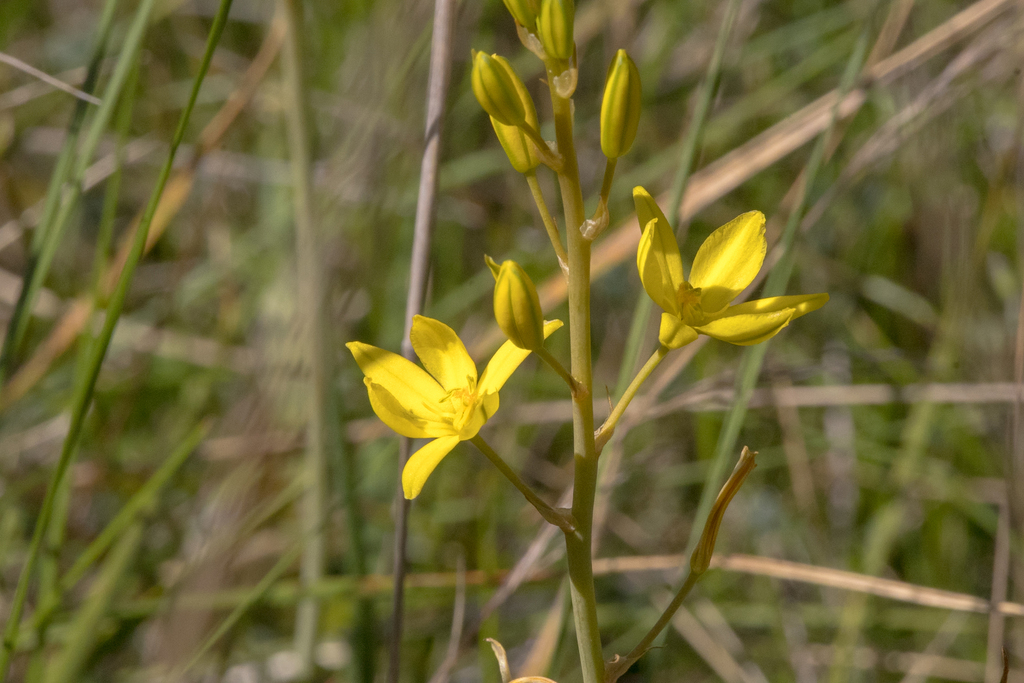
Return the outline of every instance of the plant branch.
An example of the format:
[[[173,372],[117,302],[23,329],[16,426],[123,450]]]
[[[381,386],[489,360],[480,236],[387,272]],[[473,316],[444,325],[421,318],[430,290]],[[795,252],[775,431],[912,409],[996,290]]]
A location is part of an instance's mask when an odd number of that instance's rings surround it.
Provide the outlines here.
[[[685,581],[657,621],[639,643],[624,657],[617,656],[610,662],[605,683],[613,683],[649,650],[654,642],[671,620],[693,587],[708,569],[721,523],[729,504],[746,478],[756,465],[755,460],[757,453],[744,447],[735,468],[716,498],[714,505],[705,525],[699,542],[691,555],[689,570]]]
[[[608,417],[597,432],[596,437],[596,446],[599,454],[604,447],[614,434],[615,427],[629,405],[643,384],[666,356],[670,349],[664,345],[659,343],[659,346],[631,382]]]
[[[563,273],[567,276],[568,270],[568,257],[562,243],[558,227],[548,209],[536,175],[536,171],[534,170],[525,174],[526,179],[546,230],[551,242]]]
[[[567,384],[571,392],[575,395],[579,390],[579,384],[558,360],[545,348],[542,347],[533,351],[558,374]]]
[[[522,480],[516,472],[504,461],[479,434],[470,440],[525,497],[530,504],[534,506],[543,518],[551,524],[558,527],[567,534],[574,533],[576,526],[568,510],[554,508],[540,498],[532,488]]]

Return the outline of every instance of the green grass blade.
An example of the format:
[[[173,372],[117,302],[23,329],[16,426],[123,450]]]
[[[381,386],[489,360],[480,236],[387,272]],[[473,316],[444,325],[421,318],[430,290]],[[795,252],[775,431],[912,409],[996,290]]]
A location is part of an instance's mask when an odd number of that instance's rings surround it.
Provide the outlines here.
[[[143,522],[135,522],[120,538],[91,587],[89,594],[84,603],[77,611],[70,628],[70,634],[60,654],[52,660],[44,678],[44,683],[70,683],[81,680],[81,671],[96,647],[100,631],[99,626],[101,621],[108,613],[111,603],[132,563],[143,537],[144,526]]]
[[[82,194],[84,176],[113,115],[123,88],[135,66],[150,19],[155,0],[143,0],[136,11],[110,80],[104,92],[102,103],[90,124],[74,163],[69,187],[59,204],[59,208],[52,222],[40,226],[42,236],[37,255],[26,271],[14,314],[9,324],[3,350],[0,354],[0,367],[9,367],[18,353],[23,342],[35,303],[74,211]]]
[[[49,183],[41,217],[34,234],[30,249],[30,261],[25,273],[25,283],[33,276],[37,260],[60,204],[64,187],[72,168],[79,137],[89,104],[79,99],[76,103],[63,145]],[[84,92],[92,94],[97,80],[109,37],[118,0],[106,0],[100,19],[96,41],[89,63],[85,80],[82,86]],[[0,385],[8,373],[13,359],[15,332],[22,323],[15,323],[23,318],[28,319],[28,289],[23,286],[9,322],[0,354]]]
[[[76,390],[72,400],[70,425],[58,462],[53,471],[13,598],[0,652],[0,683],[6,680],[11,658],[16,645],[20,619],[27,596],[28,586],[37,564],[43,537],[52,517],[56,495],[62,480],[71,464],[99,372],[123,306],[133,275],[142,255],[149,229],[161,195],[170,175],[176,153],[182,141],[201,86],[209,67],[215,47],[223,31],[232,0],[221,0],[220,7],[212,25],[201,65],[193,85],[187,105],[182,113],[167,156],[136,233],[127,259],[109,303],[102,330],[91,350],[88,375]]]

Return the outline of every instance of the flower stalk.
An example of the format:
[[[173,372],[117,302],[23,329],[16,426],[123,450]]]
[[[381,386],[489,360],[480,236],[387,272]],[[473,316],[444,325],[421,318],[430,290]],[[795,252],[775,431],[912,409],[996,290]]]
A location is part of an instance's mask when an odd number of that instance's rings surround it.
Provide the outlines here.
[[[570,512],[563,508],[554,508],[541,499],[537,493],[527,484],[518,475],[493,449],[479,434],[470,440],[524,496],[528,501],[548,523],[558,527],[565,533],[572,533],[575,529],[575,524]]]
[[[624,657],[617,656],[609,662],[605,683],[613,683],[649,650],[658,636],[670,622],[689,593],[709,567],[722,520],[729,504],[750,472],[754,469],[757,452],[744,447],[739,460],[732,473],[719,493],[705,525],[699,542],[691,555],[689,571],[684,582],[655,624],[638,644]]]
[[[590,290],[591,244],[580,231],[585,219],[583,200],[573,136],[572,102],[560,94],[555,79],[557,65],[549,60],[547,67],[554,116],[557,147],[564,163],[558,175],[566,226],[568,263],[568,290],[571,372],[577,383],[577,391],[573,396],[574,480],[572,513],[577,525],[574,533],[565,534],[571,598],[584,683],[600,683],[604,678],[604,666],[596,606],[591,553],[591,543],[594,501],[596,492],[598,455],[594,434],[590,310]]]
[[[596,433],[596,447],[599,454],[614,434],[615,427],[643,384],[667,355],[670,350],[667,346],[659,343],[659,346],[631,382],[609,416]]]
[[[537,290],[523,268],[513,260],[485,259],[495,279],[494,316],[507,340],[480,376],[455,332],[439,321],[418,317],[410,336],[424,370],[381,349],[354,341],[348,345],[364,373],[371,403],[381,419],[404,436],[433,439],[412,456],[402,473],[407,498],[415,497],[436,465],[461,441],[470,440],[550,523],[561,529],[565,537],[570,591],[583,683],[612,683],[648,650],[708,567],[726,507],[753,466],[754,453],[744,449],[739,464],[717,498],[692,557],[687,579],[654,627],[626,657],[616,657],[607,668],[602,653],[592,561],[592,542],[599,455],[639,391],[667,355],[704,335],[737,345],[758,344],[775,335],[795,319],[822,306],[828,294],[777,296],[732,305],[760,270],[765,256],[764,216],[756,211],[747,212],[713,232],[700,248],[687,274],[674,233],[663,211],[643,187],[632,190],[638,221],[643,230],[636,261],[644,290],[663,309],[658,347],[625,389],[605,422],[595,432],[591,338],[591,243],[610,223],[608,207],[618,158],[628,152],[635,139],[641,104],[639,72],[625,51],[618,51],[608,72],[601,115],[601,146],[607,160],[594,215],[586,218],[574,138],[573,101],[578,75],[573,30],[573,0],[505,0],[523,44],[545,62],[556,139],[553,146],[542,139],[536,109],[530,93],[504,57],[473,52],[472,88],[513,168],[525,177],[567,283],[571,361],[568,369],[545,348],[544,340],[561,322],[545,322]],[[574,482],[571,510],[550,507],[487,443],[479,432],[499,406],[497,391],[529,353],[535,354],[568,384],[572,400]],[[543,162],[557,174],[566,231],[565,243],[541,193],[536,170]],[[512,678],[502,647],[492,640],[504,683],[548,680],[537,677]]]

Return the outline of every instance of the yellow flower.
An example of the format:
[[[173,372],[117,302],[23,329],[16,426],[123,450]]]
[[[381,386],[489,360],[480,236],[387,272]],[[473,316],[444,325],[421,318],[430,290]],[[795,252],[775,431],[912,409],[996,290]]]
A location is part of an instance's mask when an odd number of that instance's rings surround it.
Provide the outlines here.
[[[403,490],[407,499],[415,498],[436,466],[461,441],[472,439],[499,407],[498,391],[530,352],[507,342],[498,349],[480,376],[463,343],[452,329],[440,321],[422,316],[415,316],[410,336],[412,345],[426,371],[399,355],[367,344],[352,341],[346,345],[363,372],[372,408],[381,420],[395,431],[406,437],[433,439],[410,457],[402,473]],[[563,325],[556,320],[544,324],[545,337]]]
[[[753,345],[769,339],[794,319],[823,306],[830,299],[827,293],[766,298],[733,305],[729,305],[754,279],[761,267],[766,254],[765,219],[762,213],[754,211],[743,214],[713,232],[697,251],[688,280],[684,274],[679,249],[672,231],[664,215],[646,190],[637,186],[634,196],[638,217],[644,227],[637,255],[637,263],[642,283],[649,296],[664,310],[658,339],[669,348],[678,348],[692,342],[701,334],[737,345]]]

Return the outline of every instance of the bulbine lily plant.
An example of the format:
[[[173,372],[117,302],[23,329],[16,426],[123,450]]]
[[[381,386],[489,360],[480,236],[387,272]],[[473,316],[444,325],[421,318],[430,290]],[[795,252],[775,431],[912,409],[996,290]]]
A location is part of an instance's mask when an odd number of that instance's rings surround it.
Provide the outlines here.
[[[744,448],[736,467],[719,494],[692,555],[687,580],[658,621],[630,653],[605,661],[597,615],[591,552],[592,523],[599,458],[629,404],[660,362],[669,354],[704,335],[736,345],[754,345],[773,337],[793,320],[826,304],[828,294],[784,296],[732,304],[758,273],[766,254],[765,217],[758,211],[747,212],[714,231],[699,249],[687,276],[669,220],[646,190],[638,186],[632,193],[642,234],[636,260],[644,290],[662,310],[658,347],[599,427],[594,422],[590,309],[590,262],[592,241],[609,225],[608,203],[617,159],[628,152],[634,141],[642,105],[639,71],[624,50],[619,50],[608,70],[600,117],[600,145],[607,161],[595,212],[586,216],[574,142],[573,97],[577,80],[576,48],[573,39],[574,8],[572,0],[503,0],[515,22],[522,44],[544,62],[554,118],[555,142],[542,138],[536,107],[524,83],[504,57],[473,52],[471,85],[514,169],[525,176],[568,286],[570,361],[568,369],[544,347],[545,339],[563,325],[561,321],[544,321],[535,286],[517,262],[486,260],[495,279],[494,314],[507,339],[480,374],[454,330],[439,321],[419,315],[411,328],[411,343],[424,368],[388,351],[355,341],[347,345],[362,370],[373,410],[391,429],[410,438],[431,439],[410,457],[401,476],[405,497],[416,498],[439,462],[462,441],[471,441],[564,537],[583,683],[612,683],[649,649],[697,580],[707,570],[725,509],[754,465],[754,452]],[[547,503],[488,445],[479,431],[498,409],[500,388],[531,352],[536,354],[565,381],[573,404],[574,485],[571,509],[558,509]],[[564,234],[550,214],[536,178],[541,165],[557,175],[564,215]],[[504,681],[511,677],[500,645],[494,644]]]

